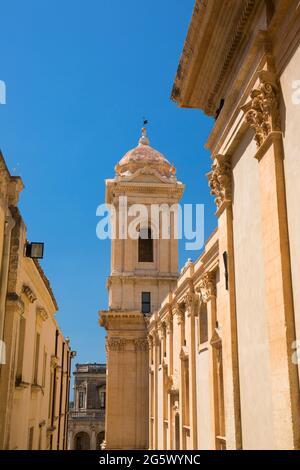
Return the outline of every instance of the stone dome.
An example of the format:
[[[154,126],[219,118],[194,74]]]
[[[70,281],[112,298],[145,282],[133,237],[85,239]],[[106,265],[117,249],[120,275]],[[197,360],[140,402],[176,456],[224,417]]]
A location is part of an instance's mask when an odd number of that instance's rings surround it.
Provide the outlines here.
[[[145,128],[143,128],[141,137],[138,146],[126,153],[116,166],[115,170],[118,176],[130,176],[138,172],[145,174],[153,173],[157,172],[161,177],[167,178],[174,177],[176,170],[174,166],[170,164],[163,154],[151,147],[147,136],[147,132]]]

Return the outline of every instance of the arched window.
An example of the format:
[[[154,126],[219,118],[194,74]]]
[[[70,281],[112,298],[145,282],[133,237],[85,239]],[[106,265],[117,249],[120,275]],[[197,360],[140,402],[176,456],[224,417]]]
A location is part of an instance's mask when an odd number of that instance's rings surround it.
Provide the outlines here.
[[[150,263],[154,261],[153,244],[152,233],[151,228],[143,228],[140,230],[140,234],[138,242],[138,261],[141,262],[150,262]]]
[[[76,451],[77,450],[90,450],[90,438],[88,433],[84,432],[80,432],[76,434],[74,439],[75,443],[74,447]]]

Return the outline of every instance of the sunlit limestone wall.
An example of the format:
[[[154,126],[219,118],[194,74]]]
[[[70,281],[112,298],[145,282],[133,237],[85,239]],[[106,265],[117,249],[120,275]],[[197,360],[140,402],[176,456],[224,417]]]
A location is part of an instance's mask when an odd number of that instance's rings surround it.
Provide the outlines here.
[[[300,178],[300,163],[299,140],[300,118],[300,49],[298,48],[292,52],[288,62],[282,65],[282,73],[280,79],[282,92],[281,113],[284,131],[283,136],[285,158],[284,165],[286,184],[287,212],[290,246],[292,277],[297,340],[300,341],[300,285],[299,281],[300,275]],[[289,32],[296,34],[295,27]],[[299,33],[295,36],[299,42]]]
[[[259,171],[258,163],[254,156],[256,152],[256,146],[249,131],[245,136],[232,158],[233,178],[233,218],[236,294],[236,301],[240,384],[243,449],[264,449],[273,447],[272,422],[270,387],[270,372],[269,365],[267,323],[264,299],[265,294],[263,265],[262,260],[263,256],[261,230]]]

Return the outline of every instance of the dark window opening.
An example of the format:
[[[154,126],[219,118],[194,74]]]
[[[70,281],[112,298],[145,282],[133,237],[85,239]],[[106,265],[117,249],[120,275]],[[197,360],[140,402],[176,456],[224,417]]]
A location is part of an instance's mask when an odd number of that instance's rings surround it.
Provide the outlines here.
[[[142,312],[143,314],[147,314],[151,312],[151,294],[148,292],[142,292]]]
[[[208,322],[207,309],[206,304],[202,304],[200,308],[199,317],[200,340],[200,344],[206,343],[208,340]]]
[[[153,262],[154,258],[153,253],[153,245],[152,232],[150,228],[145,228],[147,229],[141,229],[140,231],[140,235],[138,243],[138,261],[141,262]]]

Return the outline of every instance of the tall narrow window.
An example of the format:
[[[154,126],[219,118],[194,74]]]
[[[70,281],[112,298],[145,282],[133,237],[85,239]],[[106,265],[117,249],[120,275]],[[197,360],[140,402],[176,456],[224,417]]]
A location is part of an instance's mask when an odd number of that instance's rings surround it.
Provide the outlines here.
[[[200,308],[199,317],[199,341],[200,345],[207,342],[208,340],[208,325],[207,308],[206,304],[202,303]]]
[[[106,396],[105,391],[101,390],[103,391],[100,391],[100,407],[101,409],[105,409],[105,400]]]
[[[44,349],[43,365],[42,382],[42,387],[45,387],[46,377],[47,361],[47,354]]]
[[[140,231],[140,236],[138,242],[138,261],[141,262],[153,262],[154,260],[153,245],[152,232],[150,228],[145,228],[147,229],[142,228]]]
[[[81,409],[85,407],[85,395],[84,391],[79,391],[79,408]]]
[[[19,336],[18,352],[17,365],[16,382],[20,383],[22,381],[23,363],[24,351],[25,341],[26,321],[23,317],[20,319]]]
[[[151,313],[151,296],[150,292],[142,292],[142,300],[141,298],[142,304],[141,309],[143,314],[146,314]]]
[[[38,332],[36,335],[35,353],[34,372],[34,383],[37,384],[38,382],[38,372],[39,358],[40,340],[40,335]]]

